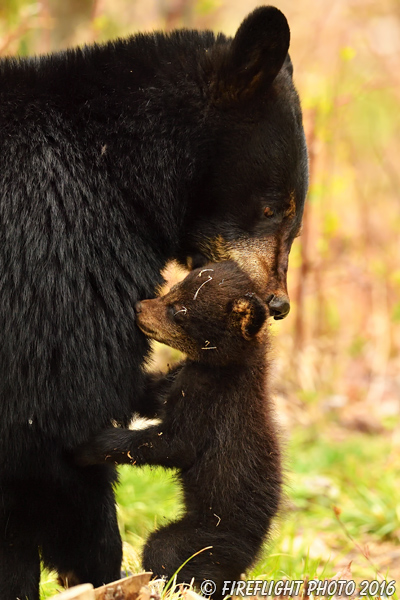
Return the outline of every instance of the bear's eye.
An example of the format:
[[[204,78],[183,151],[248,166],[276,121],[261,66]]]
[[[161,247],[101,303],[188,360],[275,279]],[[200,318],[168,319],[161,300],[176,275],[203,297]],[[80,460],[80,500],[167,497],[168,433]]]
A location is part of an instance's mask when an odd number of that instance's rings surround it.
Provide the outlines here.
[[[264,209],[264,215],[266,218],[270,218],[274,216],[274,211],[268,206],[267,205]]]

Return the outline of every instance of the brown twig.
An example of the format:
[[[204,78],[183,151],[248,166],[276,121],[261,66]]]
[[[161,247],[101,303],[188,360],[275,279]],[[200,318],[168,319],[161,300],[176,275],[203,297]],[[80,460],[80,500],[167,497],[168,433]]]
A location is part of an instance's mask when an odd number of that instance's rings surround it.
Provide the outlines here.
[[[339,525],[346,536],[352,543],[354,546],[360,553],[368,562],[374,570],[376,574],[380,576],[384,580],[386,580],[386,577],[384,577],[377,567],[371,560],[368,554],[358,543],[352,536],[349,532],[347,528],[340,518],[341,511],[342,510],[335,506],[334,505],[333,510],[336,519]]]

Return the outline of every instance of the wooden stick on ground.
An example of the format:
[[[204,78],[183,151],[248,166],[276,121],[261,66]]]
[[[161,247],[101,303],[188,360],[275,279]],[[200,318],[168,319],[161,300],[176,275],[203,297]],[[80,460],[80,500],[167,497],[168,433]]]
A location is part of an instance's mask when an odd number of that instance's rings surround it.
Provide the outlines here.
[[[95,600],[136,600],[140,593],[141,588],[149,583],[152,573],[141,573],[108,584],[94,590],[95,596]]]
[[[148,586],[152,573],[140,573],[108,584],[95,589],[91,584],[85,584],[73,587],[55,596],[53,600],[137,600],[143,587]],[[146,598],[148,594],[143,593],[143,597]]]
[[[69,589],[61,593],[54,597],[58,600],[95,600],[95,592],[93,588],[93,585],[89,584],[82,584]]]

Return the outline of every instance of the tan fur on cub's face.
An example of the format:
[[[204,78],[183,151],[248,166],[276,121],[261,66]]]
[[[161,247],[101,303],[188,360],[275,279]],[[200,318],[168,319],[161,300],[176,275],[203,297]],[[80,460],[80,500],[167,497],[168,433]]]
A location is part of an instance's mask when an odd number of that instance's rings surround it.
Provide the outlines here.
[[[232,261],[217,264],[211,263],[202,268],[192,271],[186,278],[171,289],[169,293],[160,298],[142,301],[137,307],[137,323],[141,330],[151,338],[182,351],[193,360],[201,362],[217,361],[220,365],[243,361],[243,354],[253,344],[257,344],[265,337],[263,327],[268,314],[266,304],[254,293],[254,285],[244,272]]]

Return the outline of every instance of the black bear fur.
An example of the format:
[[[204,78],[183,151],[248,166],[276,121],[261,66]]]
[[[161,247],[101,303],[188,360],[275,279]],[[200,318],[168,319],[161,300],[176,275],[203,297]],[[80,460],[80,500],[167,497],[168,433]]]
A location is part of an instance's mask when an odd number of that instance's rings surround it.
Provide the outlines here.
[[[82,465],[100,464],[106,462],[159,465],[178,468],[177,476],[182,485],[185,508],[182,518],[152,533],[144,547],[143,566],[158,576],[170,577],[196,552],[204,550],[179,571],[176,581],[190,583],[193,577],[198,586],[204,580],[212,580],[217,586],[214,598],[221,597],[224,580],[236,581],[253,564],[269,531],[272,518],[278,510],[281,494],[281,470],[279,442],[268,395],[266,309],[265,303],[254,293],[254,283],[232,262],[224,262],[193,271],[162,298],[145,301],[138,304],[138,325],[148,336],[185,352],[188,359],[164,375],[150,374],[147,399],[161,418],[161,423],[138,431],[115,428],[100,433],[79,450],[78,459]]]
[[[0,59],[0,490],[0,599],[39,599],[39,558],[71,582],[91,582],[96,586],[119,577],[121,541],[117,526],[113,486],[117,474],[112,464],[83,469],[71,461],[71,450],[114,421],[126,426],[134,411],[147,415],[143,363],[149,349],[146,337],[136,326],[133,307],[140,298],[152,298],[162,279],[160,273],[168,260],[175,258],[193,268],[210,260],[236,259],[244,270],[251,273],[276,319],[288,313],[286,275],[290,246],[300,227],[307,184],[307,157],[299,102],[292,80],[292,66],[288,56],[289,30],[285,17],[273,7],[259,7],[244,20],[233,40],[210,32],[182,31],[144,35],[40,57]]]

